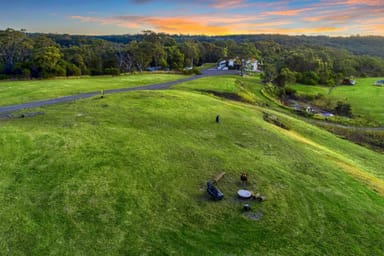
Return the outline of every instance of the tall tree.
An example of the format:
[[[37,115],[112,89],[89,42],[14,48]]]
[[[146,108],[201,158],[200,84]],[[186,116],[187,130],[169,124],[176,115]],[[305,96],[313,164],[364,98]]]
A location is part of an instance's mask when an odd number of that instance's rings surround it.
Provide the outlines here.
[[[31,51],[33,47],[33,43],[31,39],[27,37],[24,31],[18,31],[9,28],[4,31],[0,31],[0,60],[3,64],[3,73],[12,73],[14,68],[17,63],[21,63],[26,62],[30,59]]]
[[[180,49],[184,56],[184,65],[187,66],[193,66],[198,64],[199,56],[199,50],[198,43],[194,41],[190,40],[186,40],[188,41],[185,41],[181,44]]]
[[[46,36],[42,35],[35,39],[34,46],[33,55],[34,75],[41,77],[46,77],[58,75],[65,75],[65,68],[58,64],[61,59],[62,55],[60,50],[57,44]]]

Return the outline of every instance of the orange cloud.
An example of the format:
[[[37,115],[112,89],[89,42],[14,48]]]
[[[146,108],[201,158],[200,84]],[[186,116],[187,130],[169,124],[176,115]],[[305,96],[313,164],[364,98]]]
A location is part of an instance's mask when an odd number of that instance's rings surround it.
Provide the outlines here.
[[[168,33],[200,34],[207,34],[211,35],[216,34],[228,34],[230,30],[226,26],[220,25],[210,25],[201,21],[200,19],[189,19],[177,17],[152,17],[130,16],[124,16],[109,18],[86,17],[82,16],[71,16],[70,18],[79,20],[83,22],[91,22],[100,24],[105,25],[116,25],[121,27],[132,28],[141,28],[141,30],[152,29],[163,32]],[[228,18],[225,22],[231,22]]]
[[[228,27],[222,26],[205,24],[201,22],[189,19],[179,18],[151,18],[146,21],[158,30],[167,33],[172,33],[195,34],[227,34],[229,31]]]
[[[346,0],[346,4],[353,5],[361,5],[376,6],[380,6],[384,7],[384,3],[383,0]]]
[[[216,35],[239,34],[268,33],[288,34],[292,35],[297,34],[320,34],[329,35],[370,34],[383,35],[384,31],[383,26],[384,18],[374,16],[369,18],[365,17],[359,18],[357,9],[347,10],[336,12],[327,10],[322,12],[322,15],[317,16],[311,11],[301,18],[292,18],[288,15],[278,19],[272,19],[265,14],[261,13],[257,16],[247,15],[225,15],[219,14],[169,17],[153,16],[132,16],[98,17],[74,16],[69,17],[80,21],[127,28],[136,33],[145,30],[150,30],[172,34],[193,34]],[[300,9],[296,13],[304,12],[304,9]],[[291,10],[293,15],[295,10]]]
[[[328,23],[342,23],[355,18],[353,15],[343,14],[338,14],[340,15],[334,14],[330,15],[318,16],[311,16],[302,18],[302,20],[309,22],[316,22],[325,21]]]

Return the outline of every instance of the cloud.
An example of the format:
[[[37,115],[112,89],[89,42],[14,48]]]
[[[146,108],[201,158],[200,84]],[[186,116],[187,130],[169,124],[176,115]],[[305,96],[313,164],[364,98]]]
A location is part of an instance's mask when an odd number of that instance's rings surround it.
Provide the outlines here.
[[[263,14],[268,15],[287,16],[295,16],[301,13],[309,11],[315,9],[313,8],[303,8],[301,9],[292,9],[288,10],[272,11],[266,12]]]
[[[224,1],[220,0],[214,0],[211,4],[212,7],[215,8],[219,8],[219,9],[223,8],[227,9],[228,8],[234,8],[232,7],[240,8],[245,6],[246,4],[247,3],[243,0],[228,0]]]
[[[292,21],[279,19],[275,21],[263,20],[259,20],[246,16],[235,15],[232,17],[222,17],[218,18],[210,16],[176,17],[157,17],[135,16],[120,16],[105,18],[91,17],[75,16],[71,16],[72,19],[76,19],[85,22],[92,22],[104,25],[114,25],[126,28],[136,28],[140,31],[148,29],[173,34],[177,33],[186,34],[197,34],[214,35],[237,34],[262,33],[299,34],[306,33],[311,34],[342,31],[342,28],[332,27],[322,27],[322,26],[306,28],[305,27],[291,28],[284,27],[292,25]]]
[[[360,5],[375,6],[379,6],[384,7],[384,1],[382,0],[346,0],[346,4],[351,5]]]
[[[215,35],[234,34],[267,33],[292,34],[311,34],[334,35],[369,34],[384,35],[383,21],[379,20],[384,12],[380,1],[372,0],[321,0],[316,3],[309,2],[296,8],[288,8],[293,1],[283,0],[273,3],[263,0],[255,2],[243,0],[229,0],[225,2],[217,0],[191,0],[190,2],[182,1],[176,3],[190,4],[182,9],[178,5],[168,9],[155,12],[163,15],[128,15],[104,17],[98,16],[73,16],[69,18],[83,22],[112,26],[119,28],[127,28],[130,33],[137,33],[144,30],[152,30],[158,32],[170,33]],[[131,0],[137,3],[150,3],[158,0]],[[190,10],[192,6],[207,7],[200,10],[200,14],[196,14],[196,9]],[[263,8],[255,8],[259,5],[263,5]],[[176,0],[165,0],[169,2]]]
[[[104,25],[111,25],[111,24],[127,28],[140,28],[140,30],[152,29],[158,31],[169,33],[197,34],[227,34],[231,31],[229,28],[223,25],[212,25],[208,23],[200,22],[204,18],[198,17],[194,19],[188,19],[180,17],[157,17],[135,16],[122,16],[106,18],[91,17],[77,16],[71,16],[70,18],[79,20],[83,22],[89,22],[98,23]],[[231,22],[228,20],[221,20],[227,22]]]
[[[309,15],[303,15],[302,20],[309,22],[325,22],[335,24],[346,25],[350,23],[358,23],[363,21],[368,20],[374,19],[382,16],[383,10],[370,6],[366,6],[362,7],[350,6],[352,7],[333,10],[335,9],[326,9],[312,13]]]

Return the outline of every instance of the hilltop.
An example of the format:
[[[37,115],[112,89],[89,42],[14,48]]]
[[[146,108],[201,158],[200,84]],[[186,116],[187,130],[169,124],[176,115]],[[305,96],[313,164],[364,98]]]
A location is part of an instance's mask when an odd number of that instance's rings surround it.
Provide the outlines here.
[[[260,94],[261,86],[256,78],[243,78],[236,76],[200,78],[175,86],[171,90],[155,91],[137,91],[79,100],[30,110],[44,114],[19,118],[16,112],[11,119],[0,119],[0,205],[0,250],[11,254],[104,255],[223,255],[383,255],[384,221],[384,160],[382,155],[337,137],[321,129],[300,120],[283,110],[276,108]],[[244,202],[237,198],[236,191],[242,187],[239,177],[242,172],[248,172],[249,180],[246,188],[266,195],[266,202],[250,201],[251,211],[257,219],[249,218],[242,210]],[[205,191],[205,183],[223,170],[227,173],[217,185],[224,193],[223,201],[212,201]],[[283,124],[285,129],[265,119],[265,114]],[[222,118],[220,123],[214,122],[217,114]]]

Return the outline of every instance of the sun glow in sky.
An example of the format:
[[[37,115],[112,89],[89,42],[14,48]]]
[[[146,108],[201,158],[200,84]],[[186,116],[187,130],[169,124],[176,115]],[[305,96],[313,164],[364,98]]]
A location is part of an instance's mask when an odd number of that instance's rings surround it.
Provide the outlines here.
[[[139,33],[144,30],[150,30],[172,34],[199,34],[210,35],[253,34],[326,35],[332,36],[365,35],[379,35],[384,36],[384,0],[309,0],[297,1],[279,0],[192,0],[188,1],[178,0],[117,0],[113,1],[89,0],[58,0],[54,1],[40,0],[18,0],[12,1],[0,0],[0,29],[12,28],[17,29],[25,29],[29,32],[60,33],[94,35],[123,34],[130,34]]]

